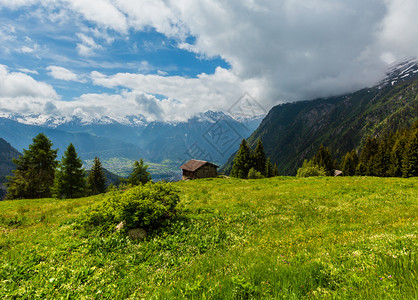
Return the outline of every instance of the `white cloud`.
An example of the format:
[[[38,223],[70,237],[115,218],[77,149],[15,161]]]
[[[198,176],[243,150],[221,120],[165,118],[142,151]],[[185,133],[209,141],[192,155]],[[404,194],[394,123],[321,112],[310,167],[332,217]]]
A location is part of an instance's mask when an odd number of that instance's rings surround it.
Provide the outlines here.
[[[82,14],[87,20],[92,21],[103,27],[112,29],[121,32],[126,32],[128,29],[126,18],[123,13],[120,12],[111,1],[107,0],[66,0],[69,6],[74,10]]]
[[[38,82],[28,75],[23,73],[17,72],[9,72],[7,66],[0,65],[0,97],[14,98],[25,97],[57,99],[59,98],[56,93],[52,86],[42,82]]]
[[[53,78],[67,81],[86,82],[86,80],[75,73],[65,68],[57,66],[49,66],[45,69],[49,71],[48,74],[53,77]]]
[[[243,93],[246,90],[257,99],[264,97],[264,80],[260,78],[255,80],[254,79],[242,80],[229,70],[218,67],[214,74],[201,74],[196,78],[186,78],[179,76],[172,76],[150,75],[126,73],[119,73],[112,76],[107,76],[95,71],[91,73],[91,78],[94,84],[110,88],[117,88],[121,87],[148,94],[159,94],[168,97],[159,104],[162,108],[163,112],[161,115],[162,119],[168,120],[172,119],[183,120],[198,112],[209,110],[226,110],[236,102]]]
[[[23,73],[33,74],[37,75],[39,74],[36,70],[32,70],[24,68],[21,68],[17,70]]]
[[[10,72],[6,66],[0,64],[0,112],[16,112],[30,114],[40,114],[45,113],[48,103],[53,103],[59,99],[59,98],[52,86],[42,82],[37,81],[28,75],[20,72]]]
[[[87,57],[92,56],[95,54],[95,50],[103,49],[103,47],[95,42],[94,39],[84,34],[78,32],[77,36],[81,41],[82,42],[77,44],[77,50],[80,56]]]

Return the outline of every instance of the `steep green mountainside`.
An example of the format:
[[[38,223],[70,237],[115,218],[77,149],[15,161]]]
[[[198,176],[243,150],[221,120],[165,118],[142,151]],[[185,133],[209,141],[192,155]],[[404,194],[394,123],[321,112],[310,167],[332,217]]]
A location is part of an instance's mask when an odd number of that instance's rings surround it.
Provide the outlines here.
[[[381,136],[388,132],[410,126],[418,117],[418,73],[416,72],[406,80],[398,81],[363,89],[353,93],[341,96],[284,104],[273,107],[265,118],[248,140],[251,147],[255,147],[258,138],[262,140],[267,156],[271,157],[273,163],[277,163],[280,174],[294,175],[304,159],[312,157],[321,143],[329,148],[338,160],[347,152],[353,149],[360,149],[363,142],[368,135]],[[220,171],[229,173],[232,166],[233,154]]]
[[[12,170],[15,169],[15,165],[13,163],[13,158],[17,158],[20,154],[16,149],[11,146],[8,142],[1,138],[0,139],[0,200],[4,198],[6,191],[6,189],[4,185],[7,181],[6,176],[12,175]]]

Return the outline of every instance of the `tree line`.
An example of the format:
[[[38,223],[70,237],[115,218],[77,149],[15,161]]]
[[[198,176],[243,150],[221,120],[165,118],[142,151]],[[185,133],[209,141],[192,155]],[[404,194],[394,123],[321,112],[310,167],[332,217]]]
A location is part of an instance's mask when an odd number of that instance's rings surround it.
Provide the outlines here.
[[[72,143],[68,146],[61,160],[57,162],[57,155],[58,149],[52,149],[53,144],[44,133],[40,133],[33,139],[33,143],[29,146],[28,150],[23,149],[23,155],[12,161],[16,166],[12,176],[8,176],[6,199],[24,199],[47,198],[51,197],[60,198],[77,198],[85,196],[95,195],[106,192],[107,186],[107,181],[99,158],[96,156],[91,169],[87,177],[82,161],[78,155],[74,146]],[[127,184],[136,185],[143,184],[151,180],[151,176],[147,170],[148,166],[146,166],[141,158],[140,161],[135,161],[133,170],[129,177],[125,180]]]
[[[316,154],[309,160],[305,160],[301,168],[298,169],[297,177],[320,176],[331,176],[336,169],[342,170],[344,176],[366,176],[389,177],[413,177],[418,176],[418,120],[409,128],[390,133],[380,138],[368,136],[360,153],[354,149],[347,153],[343,156],[340,163],[333,159],[332,155],[329,149],[321,145]]]
[[[231,173],[231,177],[241,178],[258,179],[256,178],[271,177],[278,176],[278,169],[276,164],[272,165],[270,157],[266,158],[263,145],[261,141],[262,140],[258,140],[257,145],[254,151],[249,147],[247,142],[244,138],[241,143],[238,151],[233,161],[233,165]]]

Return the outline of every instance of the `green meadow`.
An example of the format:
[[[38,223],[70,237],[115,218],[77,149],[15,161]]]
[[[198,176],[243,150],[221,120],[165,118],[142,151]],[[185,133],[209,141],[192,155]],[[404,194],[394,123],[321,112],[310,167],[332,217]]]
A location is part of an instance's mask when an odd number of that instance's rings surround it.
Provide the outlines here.
[[[80,225],[80,218],[87,207],[109,196],[105,195],[69,200],[44,199],[4,201],[0,202],[0,299],[252,299],[418,299],[417,248],[418,179],[355,177],[336,178],[330,177],[305,178],[278,177],[258,180],[209,179],[172,183],[179,191],[181,200],[175,217],[167,221],[159,228],[149,230],[147,239],[134,242],[121,233],[105,234],[97,230],[88,230]]]

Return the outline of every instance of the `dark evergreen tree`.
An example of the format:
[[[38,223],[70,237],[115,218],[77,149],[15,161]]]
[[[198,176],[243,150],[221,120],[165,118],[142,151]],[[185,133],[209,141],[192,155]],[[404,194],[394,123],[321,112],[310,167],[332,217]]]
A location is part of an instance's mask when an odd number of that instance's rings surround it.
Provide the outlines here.
[[[148,165],[144,165],[144,163],[143,159],[140,159],[140,161],[135,161],[134,164],[134,168],[132,172],[129,176],[128,179],[128,183],[132,184],[133,185],[137,185],[144,184],[152,180],[150,173],[147,171]]]
[[[402,171],[403,177],[414,177],[418,176],[418,129],[415,129],[412,133],[406,146],[402,162]]]
[[[393,138],[392,140],[393,135],[388,135],[381,139],[378,143],[378,148],[374,159],[375,163],[375,174],[376,176],[385,177],[389,175],[390,160],[391,150],[393,146]]]
[[[375,176],[377,172],[375,171],[376,160],[375,158],[378,147],[378,143],[376,139],[369,136],[366,141],[361,152],[359,159],[359,164],[361,164],[362,165],[358,168],[359,173],[356,175],[362,175]]]
[[[396,177],[402,177],[402,162],[403,160],[406,143],[406,139],[407,139],[405,131],[401,131],[403,132],[397,132],[396,137],[397,138],[391,151],[390,158],[389,176]]]
[[[85,196],[86,192],[85,171],[82,167],[83,165],[81,160],[78,156],[75,149],[74,145],[70,143],[65,152],[60,164],[59,169],[56,173],[56,176],[53,189],[53,193],[54,197],[61,198],[77,198]]]
[[[358,156],[356,151],[354,150],[352,150],[352,151],[348,153],[343,157],[341,165],[341,169],[344,175],[347,176],[353,176],[356,174],[356,170],[358,163]]]
[[[266,176],[266,158],[263,145],[260,139],[259,139],[257,143],[257,145],[254,151],[253,158],[253,167],[264,176]]]
[[[329,176],[333,175],[334,169],[335,171],[334,161],[331,154],[329,149],[325,147],[321,144],[316,155],[314,156],[313,161],[314,164],[317,165],[325,170],[327,176]]]
[[[273,177],[275,177],[279,176],[279,173],[278,168],[276,162],[273,167]]]
[[[265,173],[266,175],[265,176],[269,178],[272,177],[273,177],[273,166],[271,162],[270,157],[268,157],[266,162]]]
[[[98,157],[95,157],[91,170],[87,179],[87,184],[89,192],[91,195],[95,195],[100,194],[106,192],[106,178],[103,170],[102,165]]]
[[[33,143],[29,146],[29,150],[23,150],[23,155],[13,161],[16,166],[16,170],[13,171],[14,176],[9,176],[7,186],[8,188],[7,199],[14,199],[25,198],[29,199],[50,197],[51,195],[50,189],[54,182],[55,169],[58,163],[56,160],[58,150],[52,150],[52,144],[45,134],[40,133],[33,139]]]
[[[250,170],[253,165],[252,161],[252,157],[250,149],[248,146],[247,142],[244,138],[240,145],[240,147],[234,159],[234,163],[232,168],[231,175],[232,177],[241,178],[247,178],[249,170]]]

